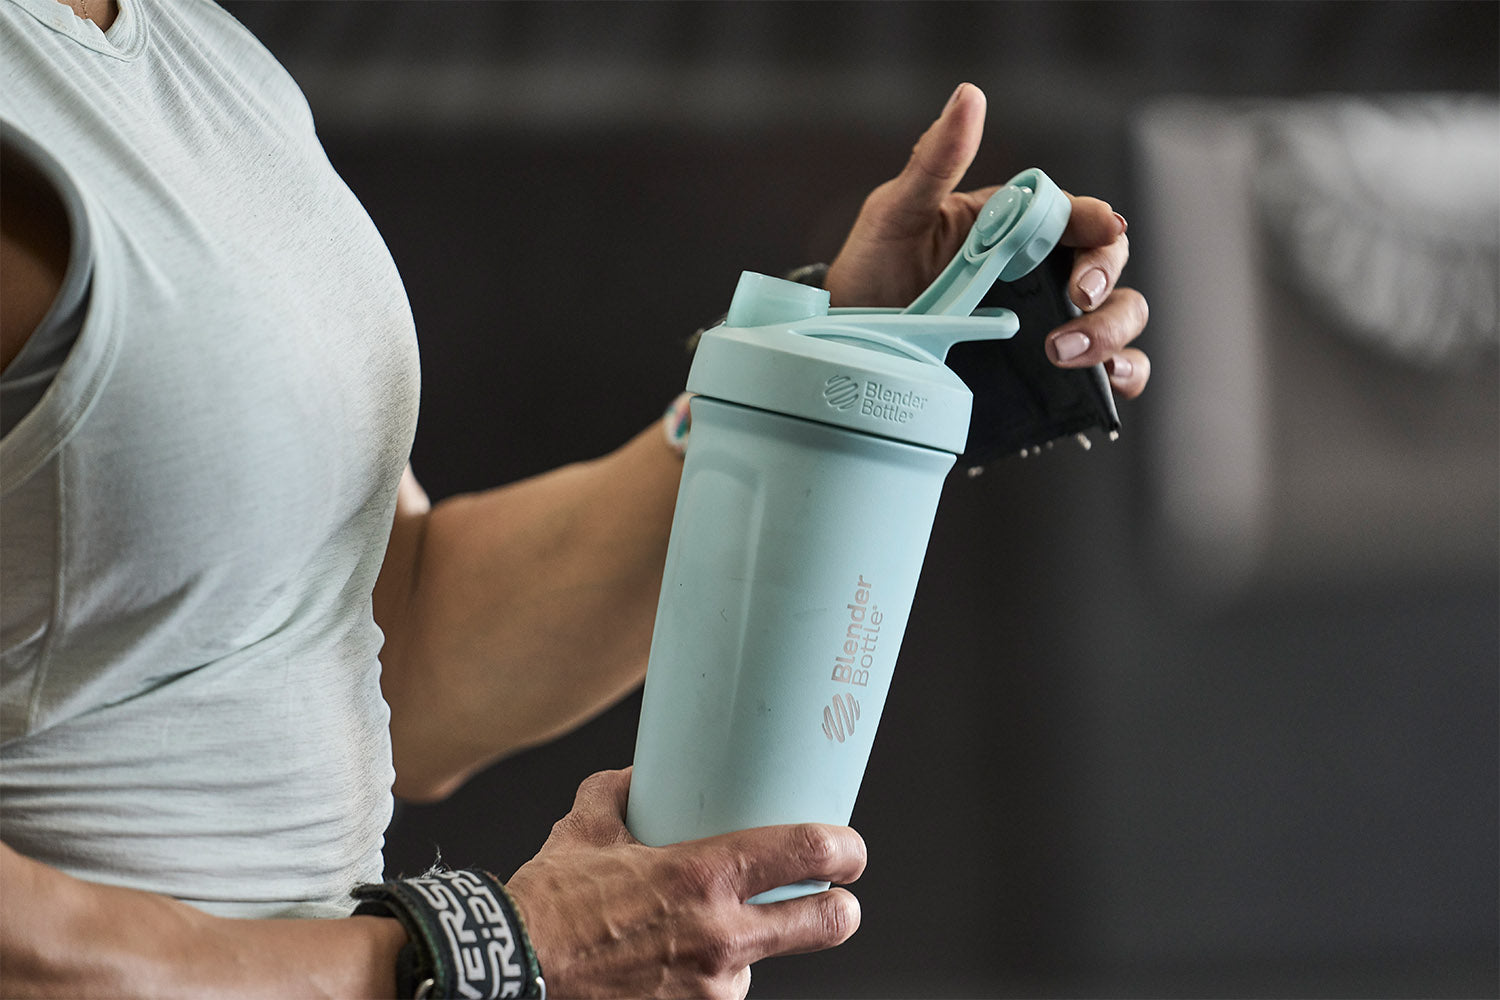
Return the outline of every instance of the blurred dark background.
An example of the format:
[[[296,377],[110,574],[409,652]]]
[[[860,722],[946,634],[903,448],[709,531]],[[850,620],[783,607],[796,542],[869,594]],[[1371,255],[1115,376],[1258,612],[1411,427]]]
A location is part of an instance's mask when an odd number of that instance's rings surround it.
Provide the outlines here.
[[[1290,276],[1257,178],[1311,141],[1345,153],[1357,175],[1363,149],[1405,150],[1400,131],[1342,141],[1343,109],[1477,94],[1482,156],[1434,156],[1441,169],[1475,165],[1482,195],[1500,135],[1500,7],[1493,3],[299,3],[226,2],[305,87],[330,156],[381,227],[406,280],[421,338],[425,393],[413,464],[435,499],[606,452],[653,418],[684,383],[684,336],[725,309],[740,269],[776,272],[833,255],[867,190],[892,175],[960,80],[982,85],[991,105],[974,187],[1039,164],[1069,190],[1103,196],[1131,220],[1132,281],[1152,299],[1153,386],[1123,409],[1122,439],[1003,463],[948,484],[892,691],[854,821],[871,848],[860,933],[840,950],[757,965],[752,996],[1496,996],[1500,988],[1500,872],[1497,868],[1500,671],[1500,454],[1493,288],[1471,281],[1483,330],[1461,350],[1391,352],[1317,297],[1327,274],[1352,274],[1355,296],[1383,289],[1377,261],[1351,267],[1360,240],[1333,239]],[[502,763],[438,806],[401,806],[387,841],[391,870],[416,872],[434,859],[511,871],[532,855],[587,773],[630,762],[638,702],[631,698],[570,737]],[[1339,224],[1402,187],[1351,178]],[[1496,240],[1481,196],[1476,251],[1424,232],[1428,245],[1483,262]],[[1409,190],[1444,186],[1423,172]]]

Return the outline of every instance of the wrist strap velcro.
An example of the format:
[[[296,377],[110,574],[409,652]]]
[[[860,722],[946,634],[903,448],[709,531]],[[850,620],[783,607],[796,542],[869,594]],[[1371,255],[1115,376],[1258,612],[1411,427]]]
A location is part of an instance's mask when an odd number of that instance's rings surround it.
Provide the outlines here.
[[[357,886],[352,894],[359,902],[353,913],[395,917],[410,937],[397,959],[397,990],[402,998],[534,998],[545,1000],[546,992],[541,970],[515,903],[496,876],[476,868],[453,871],[431,871],[419,877]]]

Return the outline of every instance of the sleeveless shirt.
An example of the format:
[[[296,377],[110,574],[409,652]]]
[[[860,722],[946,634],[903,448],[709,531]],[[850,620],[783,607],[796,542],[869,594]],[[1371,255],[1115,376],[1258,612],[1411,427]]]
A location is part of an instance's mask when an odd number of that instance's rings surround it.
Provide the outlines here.
[[[56,184],[69,210],[72,250],[62,295],[0,385],[20,414],[0,438],[0,839],[24,854],[84,879],[166,893],[223,916],[347,914],[352,885],[380,878],[393,772],[371,599],[416,421],[419,370],[410,308],[385,243],[323,154],[305,98],[275,59],[230,15],[205,0],[120,0],[121,13],[107,34],[54,0],[0,0],[0,137]]]

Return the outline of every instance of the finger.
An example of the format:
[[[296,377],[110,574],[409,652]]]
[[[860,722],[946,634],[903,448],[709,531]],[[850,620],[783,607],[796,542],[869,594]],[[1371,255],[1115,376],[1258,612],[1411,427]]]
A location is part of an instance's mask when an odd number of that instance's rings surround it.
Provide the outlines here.
[[[1072,210],[1060,241],[1064,245],[1072,247],[1094,247],[1106,245],[1126,232],[1128,225],[1124,217],[1114,211],[1108,203],[1096,198],[1068,194]]]
[[[554,830],[582,838],[591,843],[602,844],[632,839],[624,826],[630,784],[631,768],[622,770],[604,771],[591,775],[581,783],[576,794],[572,810],[555,825]]]
[[[796,899],[767,904],[748,906],[755,928],[752,932],[758,939],[755,950],[766,957],[807,953],[837,946],[850,938],[858,928],[861,920],[861,906],[853,894],[842,888],[833,889]]]
[[[575,797],[574,808],[592,812],[601,811],[623,817],[628,798],[631,770],[627,769],[602,771],[591,775],[582,782]]]
[[[1129,257],[1129,238],[1122,233],[1105,245],[1076,251],[1070,282],[1069,295],[1074,304],[1084,311],[1092,311],[1109,297],[1119,278]]]
[[[1111,385],[1120,396],[1126,399],[1134,399],[1142,393],[1150,376],[1150,361],[1148,356],[1137,348],[1127,348],[1104,363]]]
[[[1098,309],[1075,318],[1048,334],[1046,345],[1047,354],[1054,364],[1067,368],[1087,367],[1113,358],[1142,332],[1148,319],[1148,307],[1145,299],[1139,292],[1129,288],[1118,288]]]
[[[986,106],[985,96],[977,86],[966,83],[959,86],[938,118],[919,139],[905,168],[895,180],[898,202],[903,210],[929,214],[937,208],[946,196],[955,190],[975,157],[982,137]]]
[[[698,841],[698,846],[714,855],[707,865],[722,864],[734,873],[740,900],[783,885],[804,880],[851,883],[862,874],[866,861],[866,850],[862,838],[850,828],[811,823],[749,829]]]

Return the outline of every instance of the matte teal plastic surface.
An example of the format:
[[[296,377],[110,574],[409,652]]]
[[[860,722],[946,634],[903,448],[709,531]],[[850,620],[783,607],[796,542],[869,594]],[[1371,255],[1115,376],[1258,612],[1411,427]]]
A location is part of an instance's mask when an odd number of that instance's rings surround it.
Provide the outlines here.
[[[676,507],[646,678],[626,822],[645,844],[660,845],[762,825],[811,821],[844,825],[851,817],[908,618],[943,483],[967,437],[973,394],[943,362],[954,342],[1014,336],[1019,321],[1005,310],[969,315],[996,278],[1025,273],[1048,253],[1067,221],[1068,199],[1039,171],[1027,171],[987,202],[960,253],[932,286],[907,309],[830,309],[828,292],[749,272],[741,278],[725,324],[704,332],[690,374],[692,431]],[[763,891],[752,902],[768,902],[823,890],[824,883],[802,882]]]
[[[935,355],[957,340],[1002,339],[1014,335],[1018,325],[1013,313],[982,317],[919,317],[899,314],[841,313],[765,327],[718,327],[704,334],[688,378],[688,389],[702,395],[892,439],[950,451],[956,455],[965,446],[972,406],[972,392]]]
[[[726,325],[734,327],[754,327],[793,322],[829,313],[830,293],[826,290],[799,283],[749,272],[743,272],[726,318]]]
[[[955,455],[700,397],[692,401],[693,435],[685,460],[646,682],[627,817],[628,829],[645,844],[658,845],[756,826],[805,821],[848,824],[894,670],[942,485]],[[782,889],[779,899],[821,888]]]

